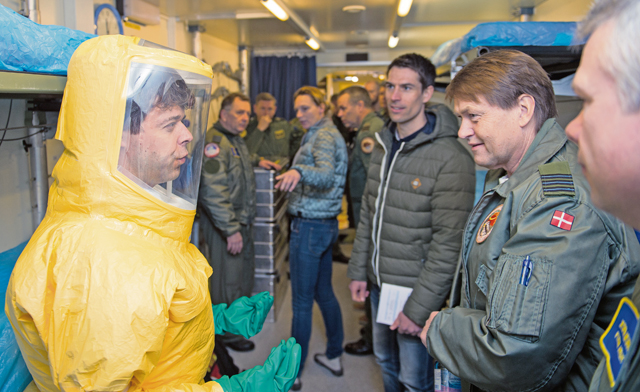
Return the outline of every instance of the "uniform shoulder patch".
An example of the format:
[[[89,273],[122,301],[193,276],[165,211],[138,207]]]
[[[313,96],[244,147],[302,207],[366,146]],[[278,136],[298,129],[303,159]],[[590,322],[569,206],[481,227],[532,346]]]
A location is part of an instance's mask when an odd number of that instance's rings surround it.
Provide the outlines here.
[[[361,142],[360,146],[362,151],[366,154],[370,154],[373,150],[375,143],[374,139],[370,137],[365,137]]]
[[[640,314],[630,298],[624,297],[619,304],[618,308],[609,326],[601,336],[600,341],[600,345],[604,353],[607,372],[609,377],[610,387],[614,387],[622,369],[624,363],[631,360],[630,354],[632,341],[639,323]]]
[[[488,216],[484,219],[477,233],[476,240],[477,243],[480,244],[486,240],[489,236],[493,228],[502,209],[504,204],[500,204],[500,205],[490,212]]]
[[[220,148],[218,144],[216,143],[208,143],[204,148],[204,155],[208,158],[214,158],[218,156],[220,152]]]
[[[216,159],[210,159],[205,162],[204,167],[204,171],[207,173],[211,174],[215,174],[219,171],[221,166],[220,162]]]
[[[575,196],[575,186],[568,162],[553,162],[538,166],[539,171],[542,183],[543,192],[545,196],[549,197],[566,196]]]

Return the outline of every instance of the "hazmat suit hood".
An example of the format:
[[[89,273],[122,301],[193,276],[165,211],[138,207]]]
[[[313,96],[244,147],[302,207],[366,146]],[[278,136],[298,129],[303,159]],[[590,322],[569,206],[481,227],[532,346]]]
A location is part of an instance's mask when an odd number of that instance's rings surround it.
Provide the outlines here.
[[[56,137],[64,143],[65,151],[53,172],[54,182],[50,193],[49,208],[55,213],[75,212],[95,217],[114,218],[124,222],[131,221],[164,237],[184,242],[189,237],[194,217],[203,142],[195,137],[205,134],[208,104],[202,108],[202,101],[208,102],[212,76],[210,67],[191,56],[169,50],[162,50],[162,56],[158,56],[159,49],[140,46],[137,38],[119,36],[115,39],[98,39],[89,41],[78,48],[69,64],[68,77]],[[170,198],[158,191],[162,186],[146,184],[122,166],[131,123],[131,106],[137,104],[143,116],[147,116],[159,87],[164,89],[181,77],[181,73],[190,77],[199,90],[190,98],[195,102],[188,102],[186,110],[192,114],[186,121],[194,138],[189,144],[190,154],[181,167],[181,171],[190,173],[190,195]],[[121,58],[115,67],[113,58]],[[201,105],[195,107],[197,99]]]
[[[213,350],[215,329],[208,290],[208,279],[212,271],[203,255],[188,241],[195,212],[195,199],[197,192],[212,73],[210,67],[193,57],[179,52],[143,46],[137,37],[105,36],[89,40],[80,45],[71,59],[56,137],[64,143],[65,149],[53,172],[54,182],[50,190],[47,214],[16,263],[7,290],[5,309],[23,356],[36,385],[41,391],[123,391],[176,391],[221,390],[217,384],[204,389],[199,389]]]

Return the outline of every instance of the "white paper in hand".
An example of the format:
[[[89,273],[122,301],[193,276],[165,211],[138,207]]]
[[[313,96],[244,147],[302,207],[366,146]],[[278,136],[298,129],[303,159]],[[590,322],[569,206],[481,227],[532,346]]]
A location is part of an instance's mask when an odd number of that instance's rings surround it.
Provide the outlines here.
[[[399,313],[403,309],[405,304],[413,289],[401,286],[383,283],[381,289],[380,297],[376,322],[381,324],[392,325]]]

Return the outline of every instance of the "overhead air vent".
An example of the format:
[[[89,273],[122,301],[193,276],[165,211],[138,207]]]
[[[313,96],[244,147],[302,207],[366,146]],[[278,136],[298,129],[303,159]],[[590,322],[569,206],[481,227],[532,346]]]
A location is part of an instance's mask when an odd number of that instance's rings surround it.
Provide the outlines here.
[[[368,53],[347,53],[346,56],[346,61],[349,62],[356,62],[369,61]]]

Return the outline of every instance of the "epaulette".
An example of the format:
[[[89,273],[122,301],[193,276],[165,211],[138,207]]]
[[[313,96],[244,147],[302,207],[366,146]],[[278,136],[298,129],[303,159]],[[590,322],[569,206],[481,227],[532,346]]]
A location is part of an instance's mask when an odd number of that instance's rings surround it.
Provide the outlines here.
[[[560,196],[575,196],[575,188],[570,168],[567,161],[549,163],[538,166],[539,171],[542,183],[543,192],[545,196],[551,197]]]
[[[214,135],[212,138],[212,142],[218,144],[222,141],[222,136],[220,135]]]

